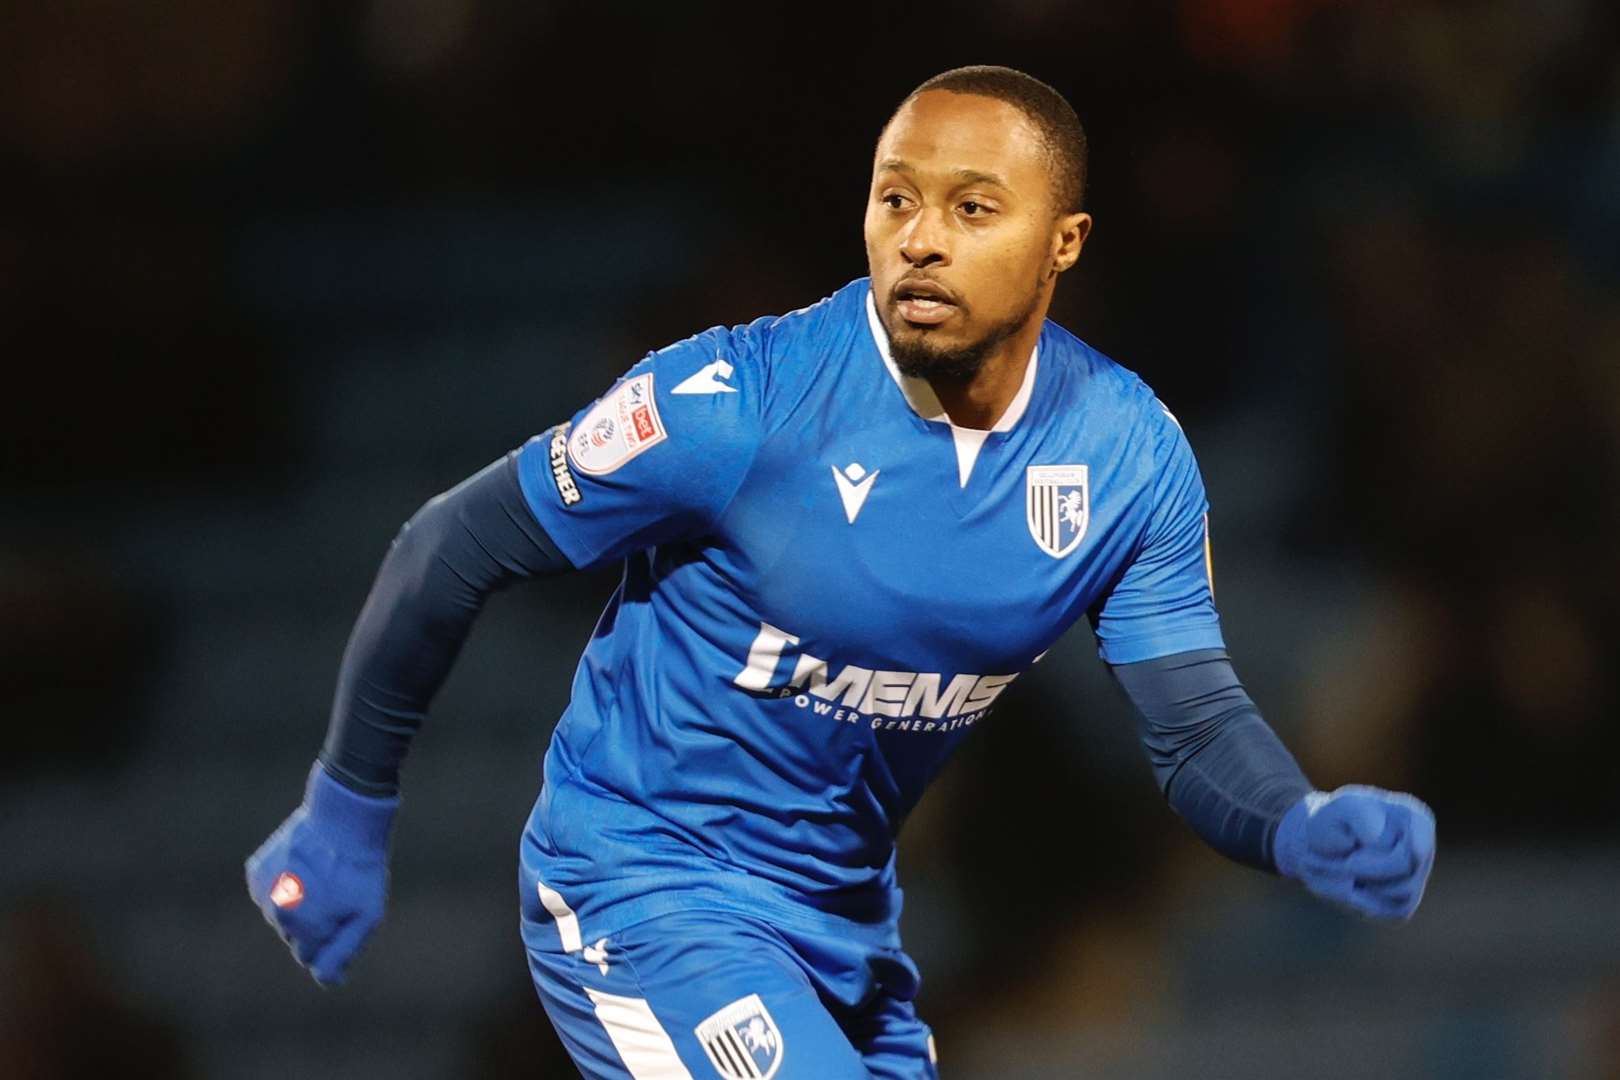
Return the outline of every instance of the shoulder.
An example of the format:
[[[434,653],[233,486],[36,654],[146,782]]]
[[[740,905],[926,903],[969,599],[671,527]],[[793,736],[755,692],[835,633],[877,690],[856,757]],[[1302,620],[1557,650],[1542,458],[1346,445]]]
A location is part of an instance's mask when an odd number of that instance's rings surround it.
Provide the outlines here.
[[[749,325],[783,354],[806,347],[823,348],[866,327],[866,296],[869,290],[869,281],[865,277],[856,279],[833,293],[814,302],[779,316],[761,318]]]
[[[1138,373],[1128,369],[1049,319],[1044,325],[1039,346],[1041,364],[1052,366],[1055,406],[1066,415],[1084,416],[1088,422],[1104,425],[1128,443],[1135,444],[1149,453],[1161,453],[1176,443],[1186,443],[1179,420]]]
[[[669,394],[700,393],[711,384],[707,372],[722,378],[742,396],[735,404],[749,406],[758,417],[793,408],[828,365],[845,355],[862,334],[869,334],[865,315],[868,281],[863,277],[814,302],[783,314],[762,316],[742,325],[713,327],[661,349],[648,358],[657,364],[659,381],[669,387]]]
[[[714,326],[651,352],[625,374],[575,425],[570,449],[577,464],[588,473],[606,471],[664,439],[695,448],[757,441],[772,424],[771,416],[793,407],[831,357],[843,354],[857,328],[864,333],[865,279],[859,279],[828,297],[784,315],[766,316],[735,326]]]
[[[828,296],[783,315],[758,319],[749,326],[760,349],[760,362],[778,398],[793,398],[797,390],[812,381],[827,364],[844,356],[861,336],[870,334],[866,314],[867,278],[859,278]]]
[[[655,351],[650,357],[677,361],[699,355],[744,365],[761,375],[776,374],[775,369],[804,364],[837,349],[865,329],[865,297],[869,288],[867,279],[858,279],[829,295],[785,314],[761,316],[747,323],[730,326],[714,326]]]

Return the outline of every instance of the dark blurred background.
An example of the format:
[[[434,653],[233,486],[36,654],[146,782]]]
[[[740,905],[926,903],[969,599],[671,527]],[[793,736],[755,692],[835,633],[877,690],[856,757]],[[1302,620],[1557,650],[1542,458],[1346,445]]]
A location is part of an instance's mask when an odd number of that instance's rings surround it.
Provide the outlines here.
[[[589,401],[644,352],[702,328],[802,306],[865,272],[860,226],[873,141],[894,103],[926,76],[962,63],[1009,63],[1069,96],[1091,135],[1093,237],[1053,316],[1148,380],[1185,422],[1211,490],[1218,594],[1238,670],[1319,787],[1357,781],[1417,791],[1437,809],[1442,849],[1426,904],[1409,926],[1373,927],[1206,852],[1163,805],[1083,626],[1023,681],[943,776],[902,838],[907,933],[948,1078],[1620,1077],[1620,775],[1614,730],[1620,682],[1620,10],[1609,0],[1473,3],[1216,0],[719,8],[469,0],[160,0],[138,5],[84,0],[0,7],[0,717],[0,1077],[559,1077],[571,1075],[529,986],[516,931],[515,847],[571,670],[614,575],[559,579],[498,597],[478,627],[409,763],[389,918],[340,991],[321,991],[295,967],[244,894],[240,861],[292,807],[321,739],[340,649],[389,538],[422,501]]]

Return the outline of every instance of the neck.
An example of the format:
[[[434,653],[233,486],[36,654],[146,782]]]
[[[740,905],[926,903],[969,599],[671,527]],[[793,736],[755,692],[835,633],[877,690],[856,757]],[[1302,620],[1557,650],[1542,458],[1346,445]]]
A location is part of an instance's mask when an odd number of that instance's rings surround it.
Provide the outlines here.
[[[1023,328],[1003,342],[995,349],[972,379],[966,381],[928,380],[942,407],[953,424],[961,427],[989,430],[994,428],[1020,390],[1045,317],[1044,303]]]

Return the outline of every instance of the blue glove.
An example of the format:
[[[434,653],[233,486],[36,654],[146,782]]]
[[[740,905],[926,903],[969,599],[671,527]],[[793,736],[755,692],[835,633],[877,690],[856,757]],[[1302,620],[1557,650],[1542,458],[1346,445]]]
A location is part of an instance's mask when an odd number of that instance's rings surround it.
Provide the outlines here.
[[[1301,882],[1311,893],[1375,918],[1409,919],[1420,902],[1435,857],[1435,818],[1429,807],[1414,796],[1361,785],[1347,785],[1331,793],[1313,792],[1289,809],[1278,826],[1274,844],[1275,863],[1281,875]]]
[[[383,916],[387,886],[387,844],[399,797],[369,797],[342,785],[317,762],[310,771],[303,803],[245,862],[248,892],[297,958],[321,985],[342,983],[347,967]]]

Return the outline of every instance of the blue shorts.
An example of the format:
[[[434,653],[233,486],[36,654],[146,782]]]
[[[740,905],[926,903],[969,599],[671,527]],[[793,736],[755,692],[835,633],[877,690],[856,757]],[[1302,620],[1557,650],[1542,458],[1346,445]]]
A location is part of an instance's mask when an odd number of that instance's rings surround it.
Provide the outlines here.
[[[654,917],[596,942],[571,941],[539,946],[549,936],[536,925],[524,926],[529,967],[542,1003],[577,1067],[590,1080],[937,1080],[933,1038],[912,1007],[919,975],[903,951],[860,944],[828,934],[785,928],[755,916],[696,910]]]

